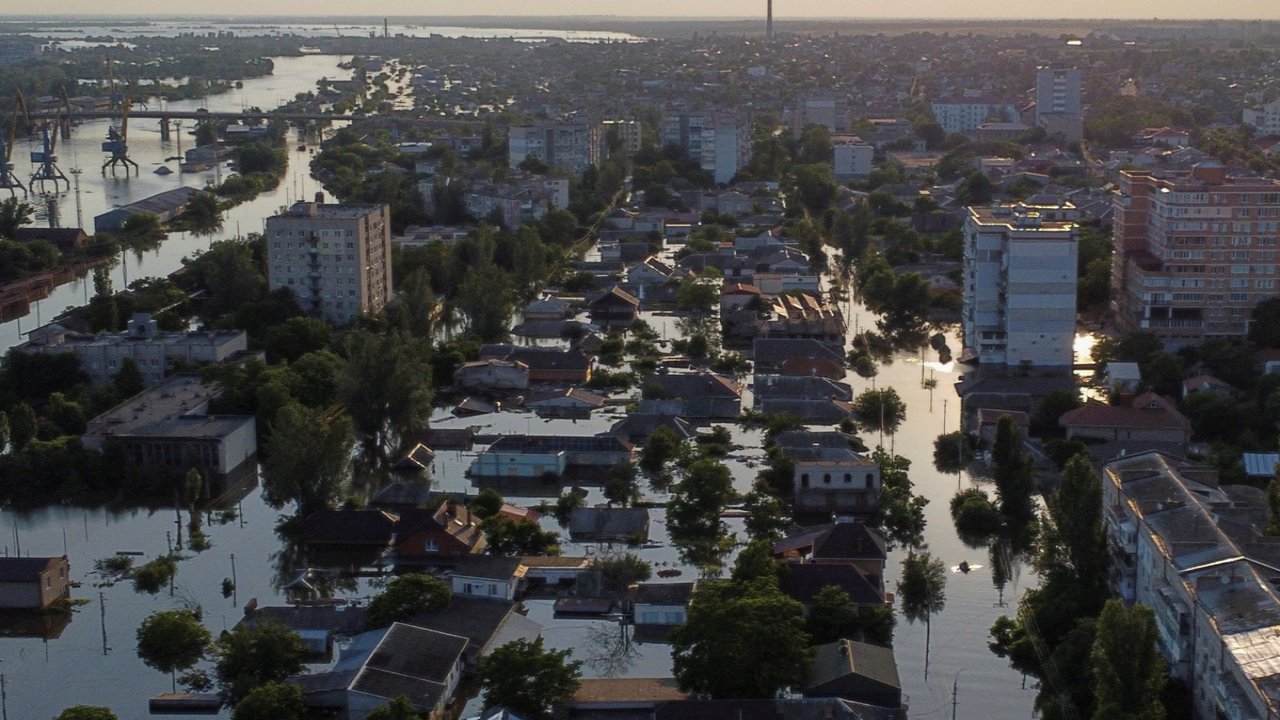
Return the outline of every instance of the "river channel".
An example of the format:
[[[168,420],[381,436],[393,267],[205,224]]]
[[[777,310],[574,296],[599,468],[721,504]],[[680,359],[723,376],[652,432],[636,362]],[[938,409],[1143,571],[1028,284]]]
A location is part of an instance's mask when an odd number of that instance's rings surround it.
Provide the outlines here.
[[[215,633],[235,625],[249,597],[265,604],[282,602],[281,580],[293,572],[278,555],[281,544],[273,531],[277,516],[254,490],[239,504],[243,514],[233,522],[206,526],[213,547],[181,563],[173,594],[140,595],[127,583],[97,588],[92,561],[121,551],[140,553],[139,562],[167,551],[176,531],[174,512],[56,507],[30,513],[0,512],[0,553],[31,555],[69,554],[73,577],[81,583],[72,596],[85,601],[65,627],[49,622],[8,632],[27,636],[0,638],[0,674],[4,675],[7,709],[16,718],[42,720],[73,704],[109,705],[123,720],[146,717],[146,698],[170,688],[169,677],[143,666],[134,653],[136,627],[148,613],[191,602],[203,606],[207,626]],[[908,405],[907,418],[892,441],[895,451],[911,460],[916,491],[928,497],[926,538],[931,551],[951,567],[966,559],[974,570],[948,574],[946,610],[934,616],[927,678],[925,672],[925,628],[899,620],[894,649],[912,717],[937,718],[952,712],[952,690],[957,690],[956,718],[1029,718],[1035,691],[986,648],[987,630],[1000,613],[1010,612],[1018,594],[1034,584],[1033,572],[1022,567],[1000,595],[993,585],[985,550],[967,548],[956,536],[946,506],[955,490],[975,482],[971,476],[939,473],[932,465],[932,441],[940,432],[957,428],[960,410],[952,386],[964,368],[938,362],[933,350],[923,353],[901,353],[880,368],[876,387],[894,386]],[[81,124],[58,150],[63,170],[80,167],[80,213],[86,226],[102,211],[181,185],[201,187],[214,180],[214,171],[190,175],[157,175],[152,171],[177,153],[177,141],[162,143],[156,121],[130,123],[130,151],[143,170],[138,177],[103,179],[99,173],[107,120]],[[263,219],[294,199],[312,195],[319,187],[306,173],[308,154],[296,152],[290,137],[290,173],[277,189],[229,211],[221,233],[203,237],[175,233],[157,250],[129,257],[111,272],[117,289],[139,277],[165,275],[177,268],[182,257],[207,247],[213,240],[261,230]],[[670,674],[669,647],[662,645],[634,645],[622,663],[603,649],[603,640],[618,632],[609,621],[554,620],[549,600],[529,601],[529,616],[543,624],[548,645],[573,648],[591,676],[607,672],[636,677]],[[243,90],[168,107],[235,111],[250,106],[268,108],[312,88],[320,77],[345,77],[336,55],[276,58],[274,76],[245,81]],[[620,415],[605,414],[588,421],[542,421],[530,415],[509,413],[459,420],[441,410],[432,424],[439,426],[480,425],[487,432],[532,432],[536,434],[589,434],[607,429]],[[83,304],[92,290],[81,281],[58,288],[21,320],[0,325],[0,345],[6,348],[66,307]],[[741,447],[728,460],[738,491],[747,491],[762,459],[760,432],[734,428],[734,439]],[[441,490],[477,492],[463,474],[472,454],[442,452],[432,475]],[[61,225],[76,225],[76,193],[66,191],[51,199]],[[658,565],[678,566],[673,548],[640,549],[641,556]],[[850,328],[872,326],[876,318],[857,304],[846,307]],[[891,552],[886,587],[895,586],[902,551]],[[672,318],[647,316],[668,338],[675,334]],[[220,584],[234,573],[239,587],[232,598],[223,597]],[[664,517],[654,509],[653,537],[665,541]],[[19,174],[29,173],[24,145],[15,151]],[[873,382],[851,374],[846,379],[858,393]],[[600,550],[567,544],[566,555]],[[938,380],[932,392],[921,386],[922,375]],[[536,504],[542,497],[515,497],[513,501]],[[50,204],[43,204],[39,224],[47,221]],[[368,596],[370,587],[364,584],[351,595]],[[697,574],[685,567],[684,580]]]

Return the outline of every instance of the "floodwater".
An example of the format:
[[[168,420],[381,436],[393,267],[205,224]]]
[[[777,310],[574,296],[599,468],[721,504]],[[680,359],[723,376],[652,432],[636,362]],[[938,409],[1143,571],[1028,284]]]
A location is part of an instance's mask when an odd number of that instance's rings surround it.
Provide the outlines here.
[[[197,603],[203,607],[206,624],[215,633],[234,625],[249,597],[266,604],[284,601],[279,586],[294,576],[273,529],[278,513],[264,505],[256,489],[241,503],[243,521],[205,525],[213,547],[180,563],[174,594],[138,595],[128,583],[96,588],[92,561],[122,551],[143,553],[138,562],[166,552],[177,530],[174,513],[57,507],[31,513],[0,512],[0,552],[37,556],[68,553],[77,587],[72,596],[85,602],[64,628],[39,623],[40,636],[0,639],[0,674],[5,675],[7,708],[17,718],[44,718],[73,703],[108,705],[123,719],[146,717],[146,698],[170,688],[167,676],[143,666],[134,653],[136,627],[149,612]],[[967,474],[940,474],[932,465],[932,441],[940,433],[958,427],[960,406],[952,388],[963,368],[941,362],[928,347],[922,353],[898,352],[873,381],[850,374],[846,379],[857,392],[871,386],[893,386],[909,406],[905,423],[885,444],[912,461],[911,476],[919,493],[928,497],[926,538],[930,550],[950,568],[967,559],[975,570],[948,576],[946,609],[933,618],[927,677],[924,625],[899,622],[894,649],[912,717],[932,718],[950,712],[954,688],[958,718],[1029,718],[1035,691],[987,649],[987,630],[1036,579],[1029,569],[1016,570],[1002,596],[993,586],[985,550],[968,548],[955,536],[947,504],[955,490],[977,482]],[[183,184],[201,186],[214,179],[214,171],[189,176],[152,174],[152,170],[177,152],[177,142],[162,143],[154,120],[131,124],[131,153],[143,168],[140,177],[102,179],[97,171],[107,120],[77,126],[72,140],[58,148],[63,169],[82,167],[80,201],[85,225],[102,211]],[[656,676],[671,672],[667,645],[620,643],[618,625],[606,620],[555,620],[548,599],[527,602],[530,616],[543,624],[548,645],[573,649],[588,675]],[[134,256],[112,271],[117,288],[128,279],[167,274],[178,267],[181,257],[206,247],[211,240],[259,230],[263,219],[295,198],[307,197],[318,188],[303,165],[310,156],[290,150],[290,174],[278,189],[228,212],[222,232],[206,238],[174,234],[157,250]],[[335,55],[276,59],[276,75],[246,82],[243,90],[171,107],[232,110],[253,105],[266,108],[311,89],[318,78],[345,76]],[[432,424],[441,427],[479,425],[488,433],[589,434],[604,430],[621,416],[621,409],[610,409],[589,421],[544,421],[527,414],[506,413],[459,420],[440,410]],[[747,491],[762,459],[759,432],[732,428],[736,449],[727,460],[739,491]],[[85,303],[89,290],[83,281],[59,288],[21,321],[21,331],[28,331],[66,307]],[[440,490],[474,493],[478,488],[462,475],[473,454],[441,452],[432,476]],[[637,551],[659,567],[680,565],[666,535],[661,510],[653,510],[652,536],[668,546]],[[52,207],[64,225],[73,225],[76,211],[74,192],[53,197]],[[845,310],[851,330],[873,326],[875,317],[851,301]],[[673,317],[646,315],[664,338],[679,335]],[[19,322],[0,325],[0,344],[7,348],[19,340]],[[903,552],[890,553],[886,585],[892,591]],[[222,597],[221,582],[234,573],[239,586],[234,598]],[[599,548],[565,543],[566,555],[603,551]],[[546,497],[511,497],[512,501],[535,505]],[[921,385],[922,376],[938,381],[932,392]],[[367,596],[371,589],[364,583],[350,595]],[[683,567],[683,580],[697,576],[693,568]],[[588,501],[602,500],[596,488]],[[961,344],[949,333],[951,348]]]
[[[394,23],[385,26],[381,23],[356,23],[347,18],[338,18],[336,24],[320,24],[277,22],[252,22],[241,20],[217,19],[183,21],[169,20],[129,24],[130,20],[120,19],[115,26],[106,21],[95,24],[69,27],[64,23],[50,24],[48,30],[40,29],[29,32],[36,37],[57,40],[65,47],[75,47],[65,40],[87,36],[94,37],[108,36],[114,38],[147,37],[168,37],[183,34],[205,36],[232,33],[237,36],[297,36],[306,38],[335,37],[382,37],[384,30],[391,36],[464,38],[512,38],[522,40],[539,40],[558,39],[574,42],[620,41],[633,42],[643,39],[627,33],[587,30],[488,28],[443,25]],[[23,27],[36,23],[20,22]]]
[[[58,164],[72,183],[55,194],[33,193],[28,200],[36,209],[35,226],[85,227],[91,233],[96,214],[181,186],[202,188],[228,173],[225,168],[195,173],[182,173],[173,157],[194,146],[193,121],[185,121],[167,143],[161,140],[158,120],[132,120],[129,125],[129,153],[139,167],[138,175],[102,175],[100,169],[106,157],[100,147],[113,120],[86,121],[73,128],[71,139],[57,144]],[[111,278],[117,291],[140,277],[164,276],[179,268],[181,259],[209,246],[215,240],[262,231],[264,219],[298,198],[309,198],[320,187],[309,175],[310,153],[296,152],[297,138],[291,130],[287,143],[290,165],[286,175],[278,187],[224,213],[222,230],[203,236],[173,232],[159,248],[139,254],[126,251],[123,261],[111,269]],[[349,72],[337,67],[350,57],[320,55],[274,59],[274,75],[243,81],[244,88],[203,99],[167,103],[168,109],[191,111],[202,107],[215,112],[237,112],[249,106],[270,109],[294,98],[297,93],[311,91],[319,78],[349,78]],[[91,275],[55,289],[49,297],[32,303],[29,315],[0,325],[0,347],[7,348],[23,340],[22,335],[47,322],[68,307],[86,304],[93,291]],[[16,174],[25,181],[35,169],[29,162],[29,150],[40,148],[37,139],[18,143],[13,156]],[[154,170],[164,164],[173,173],[159,176]],[[78,202],[73,168],[80,168]],[[147,104],[154,110],[160,101],[152,97]]]

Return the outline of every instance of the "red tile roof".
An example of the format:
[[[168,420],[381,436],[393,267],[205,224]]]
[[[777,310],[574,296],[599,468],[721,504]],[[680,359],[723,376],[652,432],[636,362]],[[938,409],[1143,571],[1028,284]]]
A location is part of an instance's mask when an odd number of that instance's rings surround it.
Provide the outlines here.
[[[1191,422],[1178,411],[1171,401],[1153,392],[1147,392],[1135,398],[1129,406],[1113,406],[1092,400],[1082,407],[1065,413],[1058,422],[1063,427],[1093,427],[1167,429],[1190,430]]]

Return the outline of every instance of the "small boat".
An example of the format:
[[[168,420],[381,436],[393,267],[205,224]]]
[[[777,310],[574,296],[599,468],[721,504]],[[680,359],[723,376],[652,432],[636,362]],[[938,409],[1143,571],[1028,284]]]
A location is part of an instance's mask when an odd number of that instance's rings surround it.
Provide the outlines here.
[[[678,569],[672,568],[660,570],[656,574],[660,577],[667,578],[672,577],[676,577],[682,575],[682,571]]]
[[[966,561],[961,561],[960,564],[951,568],[952,572],[966,574],[983,568],[984,566],[980,564],[970,564]]]
[[[664,543],[657,541],[650,540],[643,543],[641,546],[644,549],[652,549],[664,547]]]
[[[304,144],[299,144],[296,149],[299,152],[304,152],[307,150],[307,146]]]
[[[172,174],[173,171],[165,165],[161,165],[154,170],[154,173],[158,175],[167,175]]]
[[[970,570],[970,567],[967,561],[961,561],[959,565],[957,566],[960,571],[967,574]]]

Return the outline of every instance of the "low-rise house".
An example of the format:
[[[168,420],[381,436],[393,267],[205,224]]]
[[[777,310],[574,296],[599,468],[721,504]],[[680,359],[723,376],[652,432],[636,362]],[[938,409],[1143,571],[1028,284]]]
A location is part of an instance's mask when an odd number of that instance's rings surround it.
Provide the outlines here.
[[[305,705],[313,712],[338,714],[349,720],[363,720],[375,709],[387,705],[392,699],[403,696],[409,700],[415,711],[432,720],[442,718],[446,706],[452,701],[463,674],[467,638],[397,622],[388,628],[366,632],[356,637],[333,668],[326,672],[298,675],[286,681],[301,688]]]
[[[49,243],[64,253],[70,253],[87,247],[90,241],[89,235],[82,228],[48,228],[23,227],[12,230],[14,242],[29,243],[37,240]]]
[[[806,687],[803,692],[806,697],[829,697],[846,699],[895,710],[902,707],[902,690],[892,648],[885,647],[846,639],[817,647]]]
[[[725,284],[721,289],[719,305],[722,313],[735,310],[742,310],[750,307],[757,303],[761,293],[760,289],[754,285],[740,282]]]
[[[575,542],[584,540],[628,542],[637,539],[643,541],[648,539],[650,520],[648,510],[644,508],[600,507],[578,507],[571,511],[568,528],[570,536]]]
[[[27,609],[36,610],[46,608],[55,603],[70,598],[69,560],[65,555],[53,557],[0,557],[0,609]]]
[[[673,266],[660,260],[651,254],[642,261],[627,268],[626,275],[627,284],[638,286],[663,284],[671,280],[675,269]]]
[[[567,418],[582,419],[589,418],[592,412],[604,406],[605,398],[590,392],[573,388],[534,395],[525,401],[525,407],[533,410],[540,418]]]
[[[846,592],[853,602],[861,606],[882,606],[886,602],[882,576],[870,574],[857,565],[845,563],[787,563],[780,572],[779,587],[784,594],[806,606],[811,605],[818,593],[826,587],[835,586]]]
[[[525,580],[531,589],[541,586],[552,586],[559,587],[574,584],[581,573],[589,571],[593,563],[593,558],[589,556],[523,556],[520,561],[527,569]]]
[[[631,599],[633,622],[637,625],[672,627],[682,625],[686,622],[688,609],[697,586],[697,581],[668,583],[662,582],[649,582],[639,583],[632,594]]]
[[[402,512],[395,527],[395,544],[397,565],[455,561],[459,558],[481,553],[487,545],[479,520],[464,506],[455,500],[446,500],[435,511],[426,509],[408,510]]]
[[[1029,437],[1030,421],[1026,412],[1003,410],[996,410],[981,408],[977,412],[978,433],[982,442],[989,446],[994,441],[999,421],[1003,417],[1009,417],[1019,431],[1021,438]]]
[[[812,339],[830,345],[834,350],[843,348],[846,328],[843,316],[839,309],[831,305],[817,295],[806,292],[778,296],[767,306],[765,317],[759,321],[758,333],[762,337],[776,337],[798,339]]]
[[[465,363],[454,371],[454,383],[458,388],[471,391],[507,391],[528,389],[530,372],[528,366],[518,361],[490,359]]]
[[[364,547],[378,549],[389,548],[395,536],[397,524],[397,516],[382,510],[325,510],[310,515],[303,519],[300,536],[304,545],[319,547],[344,548]]]
[[[519,347],[508,344],[492,344],[482,346],[480,352],[480,361],[495,359],[521,363],[528,368],[528,379],[531,384],[581,384],[589,381],[594,362],[592,358],[580,349],[565,349],[550,347]]]
[[[1165,443],[1184,446],[1190,441],[1192,430],[1190,421],[1180,413],[1171,401],[1153,392],[1147,392],[1139,396],[1127,405],[1114,406],[1091,400],[1081,407],[1066,413],[1059,419],[1060,426],[1066,429],[1068,438],[1088,438],[1105,441],[1127,442],[1132,441]]]
[[[508,642],[518,639],[535,640],[541,633],[541,626],[523,615],[524,610],[510,601],[459,595],[453,597],[447,606],[416,615],[409,621],[412,625],[464,637],[469,641],[464,653],[467,670],[474,670],[482,657]]]
[[[709,372],[661,372],[643,378],[642,387],[655,389],[659,397],[669,400],[679,400],[679,414],[686,419],[733,419],[741,414],[742,384],[726,376]]]
[[[756,373],[795,375],[817,375],[834,379],[842,379],[845,374],[845,359],[840,349],[814,339],[804,338],[757,337],[752,344],[752,357]],[[816,372],[803,372],[811,366]]]
[[[1267,453],[1247,453],[1242,453],[1241,460],[1246,476],[1252,481],[1266,482],[1277,477],[1277,467],[1280,463],[1280,453],[1271,452]]]
[[[636,412],[629,413],[611,427],[608,433],[632,443],[642,444],[660,427],[665,427],[674,432],[678,438],[686,440],[692,439],[696,433],[691,423],[679,415],[679,409],[645,409],[646,403],[651,401],[642,401],[640,409]]]
[[[567,300],[550,295],[545,295],[528,304],[524,309],[523,314],[525,320],[561,320],[572,316],[570,304]]]
[[[791,563],[855,564],[868,576],[883,578],[887,554],[885,540],[878,532],[859,522],[836,522],[802,529],[776,542],[771,549],[772,554]]]
[[[1138,362],[1110,362],[1106,367],[1107,387],[1114,391],[1131,393],[1135,392],[1141,387],[1142,379]]]
[[[1182,395],[1184,399],[1194,393],[1200,392],[1230,395],[1234,393],[1234,389],[1230,384],[1211,375],[1203,374],[1183,381],[1182,386]]]
[[[874,513],[878,506],[880,483],[880,468],[874,461],[864,458],[847,448],[801,447],[784,447],[784,452],[794,459],[793,492],[794,511],[797,517],[828,518],[835,516],[866,517]]]
[[[448,575],[449,584],[455,596],[461,595],[491,599],[514,600],[521,592],[524,578],[528,570],[520,558],[491,556],[470,556],[453,568]]]
[[[907,720],[906,707],[893,709],[878,707],[839,698],[775,698],[771,699],[736,699],[668,701],[657,705],[652,714],[652,720]]]
[[[635,296],[615,285],[592,298],[588,303],[588,309],[592,321],[601,326],[627,326],[638,317],[640,301]]]
[[[238,625],[252,627],[266,623],[278,623],[297,633],[308,655],[328,658],[331,654],[335,637],[352,637],[366,630],[367,613],[365,606],[342,603],[326,603],[320,604],[308,604],[260,607],[250,610],[246,608],[245,615]]]
[[[578,715],[598,714],[603,717],[605,713],[627,713],[626,717],[648,717],[661,703],[688,700],[692,696],[680,690],[673,677],[658,678],[583,678],[568,705],[570,710]]]
[[[762,294],[771,295],[779,295],[792,292],[819,293],[821,286],[821,280],[820,276],[806,269],[804,270],[786,272],[762,271],[755,272],[753,278],[755,286],[759,288]]]
[[[602,472],[617,464],[633,462],[635,458],[634,444],[622,439],[608,434],[592,436],[547,436],[509,435],[500,437],[473,461],[470,472],[473,477],[504,478],[540,478],[549,473],[562,476],[571,471],[581,473]]]
[[[849,416],[852,409],[852,389],[848,384],[814,376],[765,375],[757,374],[754,381],[753,392],[757,410],[765,414],[787,413],[795,416],[806,422],[829,425],[838,423]]]

